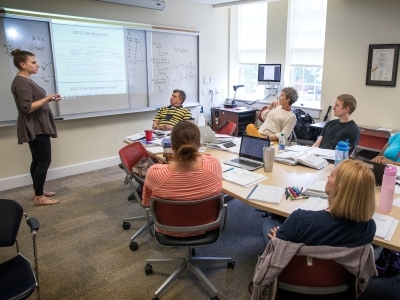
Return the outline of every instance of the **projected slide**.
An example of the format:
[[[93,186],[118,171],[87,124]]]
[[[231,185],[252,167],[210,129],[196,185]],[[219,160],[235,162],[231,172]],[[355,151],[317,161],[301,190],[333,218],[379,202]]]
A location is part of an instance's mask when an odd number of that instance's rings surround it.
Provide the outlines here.
[[[55,68],[58,91],[65,99],[69,97],[118,94],[127,94],[127,88],[124,43],[124,34],[122,28],[105,28],[52,23]]]

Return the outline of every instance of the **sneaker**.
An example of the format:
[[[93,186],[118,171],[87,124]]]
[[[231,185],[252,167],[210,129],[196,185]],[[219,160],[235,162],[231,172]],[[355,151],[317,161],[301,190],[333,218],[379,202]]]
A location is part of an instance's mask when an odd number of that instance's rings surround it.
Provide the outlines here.
[[[396,273],[400,273],[400,253],[395,251],[392,251],[392,259],[390,263],[389,270],[392,272]]]
[[[378,258],[375,263],[376,264],[376,268],[379,276],[384,274],[388,269],[392,259],[392,251],[389,249],[384,248],[381,252]]]

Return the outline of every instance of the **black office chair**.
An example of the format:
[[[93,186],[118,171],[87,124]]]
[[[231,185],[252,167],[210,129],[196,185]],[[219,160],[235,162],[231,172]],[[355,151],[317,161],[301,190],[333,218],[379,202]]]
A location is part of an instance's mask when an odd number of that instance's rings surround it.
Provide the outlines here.
[[[216,242],[225,228],[227,216],[227,205],[223,203],[223,193],[213,197],[194,201],[179,201],[167,200],[154,197],[150,197],[150,209],[147,210],[149,216],[150,212],[153,217],[155,228],[165,233],[154,230],[154,235],[157,242],[161,245],[171,247],[185,247],[185,257],[181,258],[157,259],[149,259],[146,261],[145,272],[148,275],[153,273],[152,264],[157,264],[181,262],[179,266],[155,293],[153,300],[157,300],[160,293],[179,276],[180,273],[187,269],[191,271],[213,291],[214,295],[211,299],[218,300],[218,291],[199,268],[196,264],[207,264],[221,262],[227,263],[227,268],[233,269],[235,265],[235,261],[229,257],[193,257],[195,250],[191,247],[211,244]],[[178,235],[183,232],[200,232],[205,232],[196,236],[184,237],[171,236],[166,233],[171,234]],[[221,221],[224,210],[224,219],[222,227]]]
[[[28,218],[20,204],[14,200],[0,199],[0,247],[8,247],[16,245],[17,255],[6,261],[0,264],[0,300],[19,299],[27,299],[33,293],[36,287],[37,294],[37,298],[40,299],[39,288],[39,276],[37,256],[36,235],[39,228],[39,222],[33,218]],[[27,223],[31,230],[33,243],[34,265],[34,271],[31,263],[25,256],[21,254],[18,243],[16,239],[23,215],[26,217]]]

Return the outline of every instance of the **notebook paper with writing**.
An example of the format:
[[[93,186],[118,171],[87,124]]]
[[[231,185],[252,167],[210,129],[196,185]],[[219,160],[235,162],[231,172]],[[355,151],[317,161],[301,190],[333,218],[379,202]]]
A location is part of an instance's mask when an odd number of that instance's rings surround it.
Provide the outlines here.
[[[386,215],[375,213],[374,212],[373,218],[376,224],[376,231],[375,236],[379,238],[383,239],[387,241],[390,241],[399,222],[400,221],[392,217]]]
[[[232,168],[234,169],[223,172],[222,176],[223,180],[237,184],[244,187],[248,187],[259,182],[264,180],[268,178],[267,177],[263,175],[246,170],[238,168]]]
[[[281,187],[271,186],[259,184],[257,184],[249,194],[246,198],[250,200],[255,200],[273,203],[280,203],[283,197],[285,192],[285,188]]]
[[[301,152],[287,151],[280,154],[279,154],[275,157],[275,161],[278,162],[286,164],[291,165],[301,164],[312,168],[320,170],[321,169],[328,165],[328,161],[315,155],[311,153],[305,152]]]

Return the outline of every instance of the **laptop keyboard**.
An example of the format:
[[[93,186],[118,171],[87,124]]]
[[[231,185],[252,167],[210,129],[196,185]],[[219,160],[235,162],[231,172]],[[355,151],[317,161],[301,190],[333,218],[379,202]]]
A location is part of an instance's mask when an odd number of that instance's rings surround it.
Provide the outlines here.
[[[257,167],[262,166],[262,163],[253,162],[240,158],[235,158],[237,159],[232,159],[232,163],[233,162],[244,165],[251,167]]]

